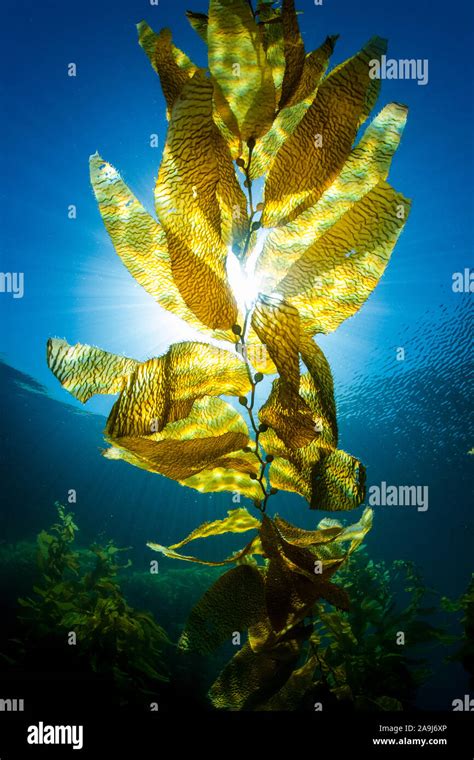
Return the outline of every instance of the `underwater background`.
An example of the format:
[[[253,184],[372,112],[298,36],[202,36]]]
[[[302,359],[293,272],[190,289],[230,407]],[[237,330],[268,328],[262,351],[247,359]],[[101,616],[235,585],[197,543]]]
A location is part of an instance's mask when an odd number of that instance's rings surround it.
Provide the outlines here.
[[[0,435],[1,439],[0,586],[4,615],[3,641],[16,631],[17,598],[28,595],[35,580],[34,542],[38,533],[56,521],[55,501],[71,507],[79,528],[77,543],[82,546],[111,539],[117,547],[126,547],[133,564],[123,588],[131,605],[151,612],[175,642],[190,610],[218,571],[186,567],[160,556],[159,580],[150,587],[149,564],[157,557],[145,546],[148,540],[169,546],[205,520],[218,519],[234,506],[231,493],[202,495],[159,476],[101,457],[102,432],[113,398],[92,399],[85,407],[71,398],[46,368],[45,347],[49,335],[95,345],[142,360],[163,353],[170,343],[192,335],[136,285],[113,251],[89,184],[87,158],[97,150],[114,165],[149,211],[166,128],[165,106],[157,80],[137,42],[134,25],[144,18],[153,28],[171,26],[175,43],[204,66],[205,48],[186,21],[184,3],[161,0],[157,6],[131,0],[110,3],[86,0],[80,4],[7,2],[8,27],[2,33],[2,53],[12,72],[3,85],[4,118],[0,126],[4,149],[1,215],[1,271],[25,273],[23,298],[0,292],[0,346],[1,354]],[[472,268],[473,208],[471,185],[474,166],[472,144],[473,103],[468,91],[472,73],[472,7],[470,3],[412,2],[325,0],[321,6],[302,0],[300,22],[307,49],[315,48],[329,34],[340,34],[332,65],[354,53],[374,34],[389,38],[389,57],[429,60],[429,82],[423,87],[415,81],[384,81],[376,111],[389,101],[405,102],[410,108],[407,126],[390,174],[393,184],[414,201],[411,215],[380,284],[361,311],[320,342],[334,374],[341,447],[361,458],[367,468],[368,487],[379,484],[428,486],[430,504],[425,512],[409,506],[375,506],[374,526],[365,543],[371,559],[415,561],[425,583],[440,595],[456,598],[466,591],[473,568],[473,431],[472,292],[453,292],[453,274]],[[454,646],[419,650],[432,669],[412,703],[422,709],[450,710],[452,700],[469,692],[469,678],[460,663],[444,661]],[[312,528],[326,514],[311,512],[300,497],[279,493],[271,508],[304,528]],[[242,545],[239,537],[220,537],[199,548],[200,555],[215,561]],[[221,660],[197,660],[193,671],[205,709],[205,693]],[[431,619],[451,633],[459,633],[459,623],[437,610]],[[176,680],[190,695],[196,684],[178,666]],[[77,503],[66,505],[69,489],[76,489]],[[76,62],[77,77],[67,77],[67,65]],[[150,148],[150,134],[159,136],[159,149]],[[341,518],[347,523],[359,518],[360,510]],[[77,219],[68,218],[69,205],[76,205]]]

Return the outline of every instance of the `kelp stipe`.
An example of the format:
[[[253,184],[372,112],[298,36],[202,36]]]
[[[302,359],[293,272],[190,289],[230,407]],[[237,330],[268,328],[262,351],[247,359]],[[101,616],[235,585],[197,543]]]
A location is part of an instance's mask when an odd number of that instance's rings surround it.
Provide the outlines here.
[[[98,348],[50,339],[47,353],[49,366],[65,388],[84,403],[95,393],[119,393],[106,425],[107,456],[158,473],[202,492],[231,491],[249,499],[260,514],[259,520],[242,507],[229,512],[228,518],[202,525],[180,543],[167,548],[152,542],[149,547],[179,560],[202,561],[175,551],[196,538],[231,532],[255,532],[241,551],[217,564],[234,565],[207,592],[192,612],[179,647],[210,651],[234,631],[248,631],[248,639],[209,692],[215,707],[254,710],[289,680],[312,629],[303,622],[321,598],[342,610],[349,608],[349,595],[331,579],[368,532],[373,516],[368,508],[354,526],[324,521],[309,532],[267,514],[268,501],[280,490],[300,493],[313,509],[340,511],[358,508],[365,498],[365,469],[357,458],[339,449],[333,382],[328,362],[313,337],[332,331],[361,307],[381,278],[409,213],[410,202],[385,182],[406,121],[407,108],[390,103],[372,120],[355,147],[356,134],[375,106],[380,82],[372,77],[370,64],[386,52],[386,41],[373,37],[361,51],[326,74],[337,37],[328,37],[316,51],[305,52],[293,0],[284,0],[280,8],[261,0],[255,10],[247,0],[211,0],[208,14],[188,12],[189,21],[208,47],[208,70],[201,69],[173,44],[169,29],[156,34],[143,22],[138,25],[139,41],[159,77],[167,105],[168,133],[155,189],[156,219],[146,211],[113,167],[96,154],[90,159],[91,181],[104,222],[120,258],[138,283],[162,306],[201,332],[202,340],[173,344],[163,356],[142,362],[108,353]],[[256,387],[265,375],[276,375],[268,399],[256,410]],[[254,180],[265,178],[262,202],[256,202]],[[247,419],[221,396],[236,396]]]

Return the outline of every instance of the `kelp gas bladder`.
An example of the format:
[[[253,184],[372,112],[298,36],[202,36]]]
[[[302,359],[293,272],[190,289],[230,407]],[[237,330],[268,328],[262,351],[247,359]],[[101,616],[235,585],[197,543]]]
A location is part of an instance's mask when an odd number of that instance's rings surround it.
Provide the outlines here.
[[[339,448],[332,375],[314,336],[332,331],[360,308],[380,280],[408,215],[410,202],[385,181],[405,124],[407,108],[391,102],[374,117],[354,147],[355,137],[376,103],[380,82],[370,77],[370,65],[387,51],[384,39],[372,38],[361,51],[325,75],[336,38],[328,37],[316,51],[305,52],[293,0],[283,0],[281,8],[262,0],[255,11],[246,0],[211,0],[208,14],[188,12],[189,21],[208,47],[208,70],[199,68],[173,44],[169,29],[154,33],[143,21],[138,27],[139,41],[159,77],[167,105],[168,131],[155,189],[156,219],[148,213],[111,165],[96,154],[90,159],[91,179],[99,208],[117,253],[136,281],[163,307],[201,332],[202,340],[173,344],[163,356],[142,362],[93,347],[52,339],[48,342],[48,364],[63,386],[83,403],[96,393],[119,394],[104,431],[109,447],[103,455],[164,475],[201,492],[230,490],[248,498],[261,514],[261,521],[242,508],[231,511],[227,518],[203,525],[178,544],[167,548],[151,542],[150,547],[178,559],[200,561],[175,551],[197,537],[254,530],[254,536],[241,551],[221,563],[235,565],[218,580],[193,611],[179,646],[209,650],[235,631],[248,630],[248,640],[210,691],[214,705],[236,709],[257,707],[287,681],[308,635],[303,622],[321,597],[343,610],[350,601],[330,579],[371,526],[370,509],[353,527],[323,520],[315,531],[304,531],[266,513],[268,499],[280,489],[301,494],[313,509],[337,511],[357,508],[364,500],[365,471],[360,461]],[[264,375],[276,375],[268,398],[258,411],[255,407],[255,390]],[[264,178],[263,200],[255,204],[254,180]],[[235,396],[246,411],[246,418],[222,396]]]

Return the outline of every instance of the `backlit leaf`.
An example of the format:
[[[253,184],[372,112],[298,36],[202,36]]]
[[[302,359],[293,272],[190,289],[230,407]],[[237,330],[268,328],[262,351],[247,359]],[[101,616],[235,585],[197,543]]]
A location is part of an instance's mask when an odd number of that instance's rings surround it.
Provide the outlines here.
[[[243,232],[246,216],[245,199],[236,177],[228,149],[212,119],[212,107],[213,87],[211,82],[198,72],[184,86],[173,110],[155,192],[156,210],[166,234],[173,277],[186,304],[206,326],[213,328],[227,328],[236,323],[237,307],[227,279],[226,269],[227,249],[226,241],[235,236],[237,243]],[[239,208],[239,216],[233,214],[234,206]]]
[[[266,451],[275,457],[270,470],[270,480],[273,487],[297,492],[304,496],[313,508],[336,510],[351,509],[360,505],[364,497],[365,470],[359,460],[337,449],[337,427],[332,377],[328,363],[319,347],[313,341],[303,338],[301,348],[303,358],[310,371],[302,375],[300,381],[300,396],[311,412],[314,428],[317,434],[309,444],[292,448],[284,440],[287,431],[285,427],[286,417],[277,418],[278,408],[275,398],[280,380],[275,381],[269,400],[260,411],[261,420],[265,418],[267,406],[274,413],[273,428],[261,434],[260,439]]]
[[[185,342],[172,345],[166,354],[136,365],[127,380],[127,385],[115,405],[108,422],[108,433],[113,436],[149,435],[161,431],[167,423],[182,419],[188,415],[195,399],[222,394],[241,396],[246,394],[250,387],[244,363],[237,355],[204,343]]]
[[[154,69],[159,76],[162,89],[167,105],[167,114],[169,119],[173,106],[187,81],[198,69],[184,53],[173,45],[170,29],[163,29],[157,34],[143,21],[137,25],[139,37],[139,43],[147,55]]]
[[[154,551],[160,553],[169,558],[178,560],[191,562],[207,566],[215,567],[230,564],[237,564],[247,556],[261,553],[259,539],[255,538],[244,547],[243,549],[220,561],[209,561],[194,557],[180,554],[172,549],[153,542],[147,542],[147,546]]]
[[[270,292],[284,277],[292,265],[327,231],[348,211],[381,181],[387,178],[392,157],[398,146],[406,122],[407,110],[404,106],[393,103],[385,107],[372,122],[367,129],[356,147],[352,151],[337,177],[316,204],[301,213],[294,221],[270,231],[265,240],[263,251],[257,262],[256,274],[266,292]]]
[[[300,33],[299,26],[295,10],[295,5],[294,0],[283,0],[281,13],[285,63],[285,69],[279,106],[281,108],[291,101],[291,99],[299,83],[302,74],[305,61],[305,53],[304,44]]]
[[[207,36],[208,18],[207,14],[202,13],[198,12],[186,11],[186,16],[189,22],[193,28],[199,35],[203,41],[207,43]]]
[[[343,532],[343,527],[334,527],[313,531],[305,530],[291,524],[282,518],[275,516],[274,523],[281,535],[287,542],[300,546],[312,546],[332,541]]]
[[[300,322],[297,310],[280,299],[274,299],[260,295],[252,314],[252,326],[260,339],[267,349],[281,378],[274,382],[270,396],[259,412],[261,422],[273,428],[286,445],[292,448],[304,446],[311,442],[317,434],[315,429],[311,411],[299,394],[300,377],[299,363]]]
[[[222,458],[230,454],[237,457],[239,452],[248,442],[248,429],[241,415],[229,404],[217,398],[205,397],[194,402],[188,415],[176,421],[168,423],[161,432],[148,432],[145,425],[141,431],[137,428],[134,432],[123,432],[113,413],[108,421],[105,433],[106,440],[113,446],[103,453],[108,459],[122,459],[134,465],[150,471],[160,473],[180,482],[186,481],[197,473],[217,465]],[[248,464],[249,472],[256,469],[256,464]],[[149,430],[153,429],[150,423]]]
[[[58,339],[49,339],[47,346],[47,358],[48,366],[63,386],[77,399],[84,403],[96,394],[114,394],[123,390],[139,363],[135,360],[109,353],[95,347],[81,344],[70,346],[66,341]]]
[[[379,59],[386,49],[385,41],[375,37],[355,56],[334,69],[319,87],[316,98],[295,130],[280,149],[271,167],[265,186],[265,206],[261,223],[269,227],[284,224],[315,203],[334,180],[349,155],[359,127],[366,119],[375,103],[380,85],[380,80],[370,78],[370,60]],[[321,145],[316,141],[319,134],[322,139]]]
[[[299,388],[300,375],[299,370],[299,315],[295,308],[287,304],[283,300],[260,295],[255,305],[252,315],[252,325],[261,341],[267,348],[280,376],[297,392]]]
[[[268,63],[271,67],[275,90],[276,102],[279,103],[281,94],[281,88],[285,71],[285,57],[283,39],[283,29],[281,21],[281,10],[278,8],[273,8],[273,3],[263,2],[259,2],[257,11],[260,26],[262,30],[262,37],[263,45]]]
[[[209,588],[191,611],[178,644],[179,649],[187,651],[191,650],[204,654],[209,653],[231,639],[234,632],[242,632],[262,618],[265,614],[263,577],[261,571],[250,565],[242,564],[227,571]]]
[[[179,317],[198,330],[210,332],[186,304],[174,280],[165,233],[163,229],[138,201],[123,181],[117,171],[97,154],[90,157],[90,173],[91,181],[103,221],[118,255],[135,280],[157,301],[160,306]],[[219,339],[231,339],[231,334],[223,331],[218,331],[210,334]]]
[[[328,510],[348,510],[356,508],[362,503],[365,497],[365,469],[358,460],[341,450],[337,449],[321,458],[314,466],[311,473],[312,485],[310,508]]]
[[[258,529],[261,522],[254,517],[244,508],[237,508],[228,512],[227,517],[223,519],[205,523],[195,529],[188,536],[177,543],[170,546],[171,549],[177,549],[194,540],[211,536],[220,535],[230,532],[235,533],[245,532],[252,529]]]
[[[287,274],[279,284],[275,292],[299,310],[302,330],[311,335],[333,331],[345,319],[357,312],[378,283],[388,263],[391,253],[409,214],[410,202],[384,182],[380,182],[358,202],[291,266]]]
[[[255,501],[262,498],[262,492],[259,483],[255,480],[250,479],[249,475],[250,471],[257,476],[259,472],[259,466],[255,456],[239,452],[238,456],[234,453],[229,456],[220,458],[203,470],[181,481],[182,485],[196,489],[202,493],[228,491],[233,493],[237,492],[246,498]]]
[[[248,142],[250,138],[256,139],[270,127],[275,111],[275,91],[271,68],[266,59],[261,30],[257,26],[250,7],[246,0],[210,0],[207,37],[210,72],[217,82],[237,121],[240,135],[244,142]]]
[[[266,402],[259,410],[259,416],[260,422],[272,428],[284,444],[289,450],[298,449],[308,446],[318,435],[311,411],[294,388],[282,379],[277,379],[273,382],[271,392]],[[269,451],[274,455],[275,451]]]
[[[335,37],[328,37],[321,47],[306,57],[300,82],[290,105],[286,106],[279,111],[270,128],[264,135],[259,138],[253,151],[250,172],[251,179],[255,179],[268,172],[279,150],[287,139],[295,130],[315,98],[318,87],[326,71],[330,56],[334,48]]]
[[[319,561],[311,546],[307,547],[291,544],[284,539],[274,521],[264,517],[260,531],[263,552],[270,559],[265,576],[265,597],[268,616],[275,632],[287,631],[305,618],[318,598],[324,598],[341,606],[349,604],[346,595],[331,584],[330,579],[341,563],[342,559]]]

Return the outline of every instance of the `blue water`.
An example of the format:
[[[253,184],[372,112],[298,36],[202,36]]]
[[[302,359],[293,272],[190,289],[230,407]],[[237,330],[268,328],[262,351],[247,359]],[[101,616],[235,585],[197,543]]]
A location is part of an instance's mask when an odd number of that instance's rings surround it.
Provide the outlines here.
[[[142,359],[163,353],[170,342],[184,337],[178,322],[166,314],[136,285],[115,254],[98,213],[88,178],[88,156],[97,150],[116,167],[142,202],[152,212],[153,187],[165,134],[164,102],[154,73],[137,43],[134,25],[143,18],[154,28],[172,26],[175,43],[204,66],[204,47],[183,16],[187,3],[161,1],[158,7],[133,0],[110,3],[87,0],[81,3],[45,2],[3,2],[9,21],[2,33],[2,54],[10,72],[3,71],[1,138],[4,146],[0,270],[25,272],[25,294],[21,300],[0,293],[1,384],[2,500],[0,539],[9,542],[32,536],[52,521],[54,500],[65,500],[69,488],[77,489],[76,514],[84,543],[102,533],[132,547],[137,567],[146,567],[151,557],[144,542],[172,543],[204,520],[215,519],[234,506],[230,494],[200,495],[166,479],[101,457],[102,430],[113,400],[102,396],[83,406],[63,390],[45,366],[46,338],[57,336]],[[452,274],[473,266],[472,139],[472,3],[366,1],[358,3],[324,0],[322,7],[301,0],[303,34],[307,49],[318,46],[327,34],[340,33],[332,64],[345,60],[375,33],[390,38],[389,55],[395,58],[427,58],[430,82],[424,87],[413,81],[384,81],[377,111],[391,99],[410,105],[409,122],[390,174],[390,182],[414,201],[411,216],[381,283],[360,312],[320,342],[333,368],[338,406],[341,446],[367,465],[368,485],[382,482],[429,486],[429,509],[422,513],[413,508],[378,507],[368,545],[374,557],[416,559],[428,584],[451,596],[464,592],[472,569],[474,522],[472,517],[474,445],[472,401],[472,294],[452,291]],[[297,497],[279,493],[273,508],[302,527],[312,527],[319,518]],[[223,538],[204,547],[209,559],[222,557],[242,541]],[[150,133],[159,134],[160,150],[149,147]],[[67,64],[77,63],[77,78],[67,77]],[[77,220],[68,219],[68,205],[77,205]],[[405,348],[405,361],[395,359],[398,347]]]

